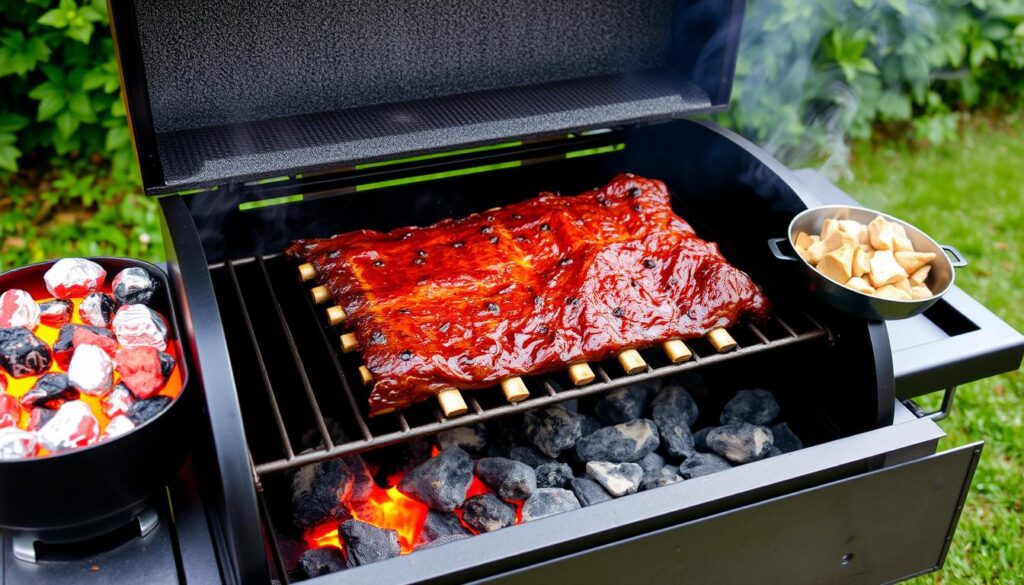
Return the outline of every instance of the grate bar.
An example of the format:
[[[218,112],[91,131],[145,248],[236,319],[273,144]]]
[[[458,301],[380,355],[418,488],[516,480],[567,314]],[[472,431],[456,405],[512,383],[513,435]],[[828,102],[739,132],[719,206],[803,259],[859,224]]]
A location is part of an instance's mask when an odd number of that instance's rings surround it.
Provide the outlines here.
[[[484,412],[478,401],[474,396],[470,396],[467,400],[468,403],[473,412],[478,415]]]
[[[265,363],[255,332],[248,307],[241,290],[233,262],[228,261],[226,266],[238,303],[242,310],[242,315],[256,358],[257,366],[259,370],[277,428],[282,440],[287,459],[291,460],[294,456],[294,451],[290,441]]]
[[[784,330],[788,333],[790,337],[795,337],[799,334],[779,315],[775,315],[774,318]]]
[[[750,331],[756,335],[763,344],[768,344],[770,343],[769,339],[765,336],[761,330],[751,323],[747,322],[746,325]]]
[[[315,418],[316,425],[324,444],[329,449],[334,448],[334,444],[327,429],[325,421],[307,375],[304,364],[279,301],[272,284],[269,273],[262,258],[256,257],[256,262],[259,267],[272,300],[280,325],[295,363],[308,400]]]
[[[406,418],[402,412],[398,412],[396,415],[402,432],[409,432],[410,426]],[[367,438],[372,438],[372,434],[371,436]]]
[[[606,383],[611,382],[611,378],[602,366],[598,364],[595,364],[594,369],[596,370],[596,374]]]

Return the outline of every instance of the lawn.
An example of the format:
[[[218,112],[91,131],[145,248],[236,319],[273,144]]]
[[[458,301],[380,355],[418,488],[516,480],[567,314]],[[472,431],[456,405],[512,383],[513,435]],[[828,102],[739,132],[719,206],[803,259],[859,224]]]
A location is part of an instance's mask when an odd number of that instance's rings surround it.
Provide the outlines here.
[[[1021,262],[1024,242],[1024,117],[1018,115],[966,120],[960,141],[937,147],[915,148],[896,142],[854,145],[851,178],[840,185],[864,205],[887,211],[920,227],[941,243],[953,244],[968,257],[971,265],[957,272],[957,284],[1018,330],[1024,330],[1024,267]],[[1024,378],[1019,371],[960,387],[952,415],[940,424],[949,435],[939,447],[948,448],[981,439],[987,442],[944,571],[920,578],[913,583],[1024,583],[1024,431],[1021,406],[1024,395]]]

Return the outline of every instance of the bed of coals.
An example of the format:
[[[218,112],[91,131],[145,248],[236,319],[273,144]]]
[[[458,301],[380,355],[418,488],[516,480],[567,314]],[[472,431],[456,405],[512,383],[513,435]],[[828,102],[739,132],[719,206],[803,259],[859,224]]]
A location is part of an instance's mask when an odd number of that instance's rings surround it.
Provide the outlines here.
[[[326,461],[299,469],[290,480],[293,535],[278,538],[286,568],[296,578],[311,577],[388,558],[591,505],[729,469],[736,466],[800,449],[804,445],[780,416],[780,408],[771,391],[753,388],[728,392],[732,396],[716,416],[701,415],[695,397],[713,392],[698,376],[684,380],[655,380],[614,390],[584,409],[575,400],[486,423],[444,431],[432,440],[418,440],[393,448]],[[694,429],[698,419],[715,423]]]
[[[44,275],[42,283],[18,283],[22,286],[47,293],[34,295],[20,288],[10,288],[0,293],[0,460],[26,459],[84,447],[128,432],[161,412],[181,390],[181,379],[174,348],[169,346],[167,319],[147,306],[159,289],[159,281],[143,267],[130,267],[118,272],[107,286],[105,269],[95,262],[80,258],[65,258],[54,263]]]

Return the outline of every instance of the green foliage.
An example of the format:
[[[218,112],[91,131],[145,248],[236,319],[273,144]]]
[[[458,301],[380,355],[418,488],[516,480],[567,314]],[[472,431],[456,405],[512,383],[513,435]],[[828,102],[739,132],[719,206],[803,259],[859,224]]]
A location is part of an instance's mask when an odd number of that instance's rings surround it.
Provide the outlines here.
[[[936,0],[928,3],[905,0],[750,0],[745,22],[732,105],[722,120],[792,164],[820,154],[846,156],[848,138],[867,139],[881,122],[891,129],[902,130],[910,138],[938,144],[956,135],[957,112],[981,106],[1011,107],[1024,97],[1024,0]]]

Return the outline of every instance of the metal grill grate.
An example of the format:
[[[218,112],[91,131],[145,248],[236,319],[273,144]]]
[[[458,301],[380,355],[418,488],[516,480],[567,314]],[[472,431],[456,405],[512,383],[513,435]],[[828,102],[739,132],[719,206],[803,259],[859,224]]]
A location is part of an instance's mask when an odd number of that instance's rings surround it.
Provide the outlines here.
[[[362,385],[358,374],[359,356],[341,353],[336,330],[328,325],[322,306],[314,305],[307,290],[294,275],[294,266],[279,255],[234,260],[210,266],[225,322],[256,478],[316,462],[428,435],[450,428],[471,424],[551,404],[592,395],[637,382],[676,374],[727,361],[741,362],[746,356],[827,337],[829,332],[808,313],[777,301],[775,312],[766,323],[743,322],[728,329],[739,345],[729,353],[717,353],[705,339],[687,340],[694,357],[685,363],[672,364],[659,349],[640,350],[649,367],[645,372],[627,376],[615,362],[591,363],[597,379],[589,385],[575,388],[562,373],[523,377],[531,396],[521,403],[508,404],[498,387],[464,393],[470,411],[460,418],[446,419],[433,401],[369,419],[367,402],[369,388]],[[344,433],[344,438],[334,437],[328,419],[335,421]]]

